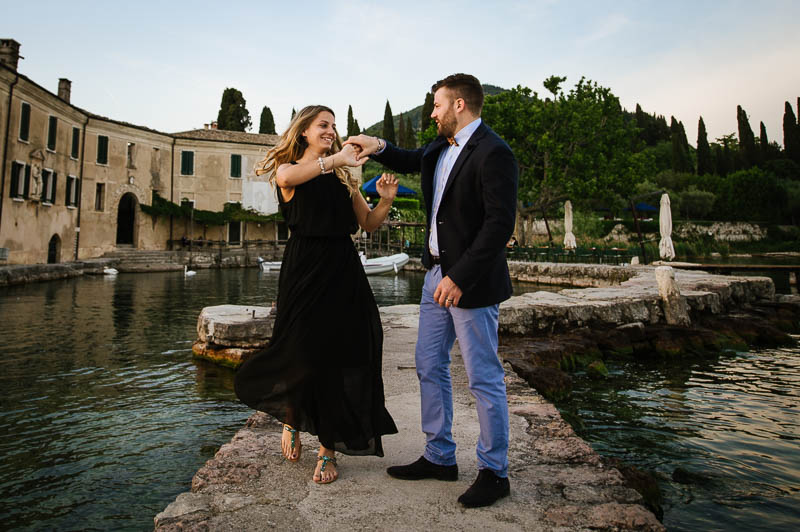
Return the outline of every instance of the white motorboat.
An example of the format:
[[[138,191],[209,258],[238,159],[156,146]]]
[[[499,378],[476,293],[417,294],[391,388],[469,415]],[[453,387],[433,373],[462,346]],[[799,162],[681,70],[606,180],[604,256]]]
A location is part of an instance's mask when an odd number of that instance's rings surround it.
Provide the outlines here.
[[[375,275],[392,272],[398,273],[409,260],[409,256],[405,253],[400,253],[389,256],[367,259],[361,254],[362,264],[367,275]],[[263,260],[259,256],[258,263],[261,271],[279,271],[281,267],[281,262],[271,262]]]
[[[396,274],[400,271],[409,260],[409,256],[405,253],[400,253],[383,257],[377,257],[370,259],[364,259],[362,254],[362,262],[366,275],[374,275],[392,272]]]

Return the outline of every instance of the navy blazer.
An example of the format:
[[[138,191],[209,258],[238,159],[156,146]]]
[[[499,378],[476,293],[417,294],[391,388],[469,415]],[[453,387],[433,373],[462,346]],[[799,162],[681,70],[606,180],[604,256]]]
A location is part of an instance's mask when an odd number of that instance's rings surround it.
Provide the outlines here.
[[[518,180],[518,165],[510,148],[501,138],[482,122],[462,149],[451,171],[438,209],[436,222],[442,273],[450,278],[464,292],[458,306],[462,308],[475,308],[497,304],[511,297],[512,290],[505,253],[505,246],[514,231]],[[381,154],[372,156],[375,160],[399,173],[421,173],[421,183],[427,215],[423,264],[428,270],[433,266],[428,246],[429,232],[434,189],[433,184],[435,169],[441,150],[448,146],[447,140],[440,136],[432,142],[416,150],[405,150],[388,143]]]

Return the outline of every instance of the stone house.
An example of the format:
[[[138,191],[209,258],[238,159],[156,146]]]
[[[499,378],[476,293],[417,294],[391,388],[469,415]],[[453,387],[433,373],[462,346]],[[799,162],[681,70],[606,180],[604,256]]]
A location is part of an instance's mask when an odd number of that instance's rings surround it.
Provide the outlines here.
[[[277,212],[277,198],[268,189],[265,177],[255,177],[253,167],[278,140],[277,136],[218,130],[208,124],[202,129],[170,134],[92,114],[70,103],[71,81],[60,78],[57,93],[53,93],[17,71],[20,44],[11,39],[0,39],[0,238],[0,263],[21,264],[70,261],[96,257],[123,247],[147,250],[166,250],[183,237],[223,241],[234,246],[244,240],[277,240],[278,223],[232,223],[222,227],[208,227],[165,216],[153,217],[142,212],[139,205],[152,205],[154,194],[178,204],[186,200],[199,209],[219,212],[229,202],[241,202],[265,215]],[[259,202],[253,203],[253,190],[259,190]]]

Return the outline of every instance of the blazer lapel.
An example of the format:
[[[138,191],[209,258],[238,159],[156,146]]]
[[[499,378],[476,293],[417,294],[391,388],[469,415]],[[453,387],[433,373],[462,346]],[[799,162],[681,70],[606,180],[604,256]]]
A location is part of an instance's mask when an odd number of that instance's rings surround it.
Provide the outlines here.
[[[442,200],[446,196],[449,190],[450,190],[460,171],[473,151],[477,146],[480,140],[486,134],[486,126],[482,121],[481,123],[467,142],[459,155],[452,168],[449,175],[442,196]]]

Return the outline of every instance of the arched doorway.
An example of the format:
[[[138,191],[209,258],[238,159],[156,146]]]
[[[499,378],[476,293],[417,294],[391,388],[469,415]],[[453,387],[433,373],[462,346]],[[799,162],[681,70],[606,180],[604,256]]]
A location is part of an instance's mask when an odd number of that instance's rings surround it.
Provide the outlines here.
[[[134,194],[130,193],[126,193],[121,197],[118,208],[116,245],[134,245],[134,236],[135,220],[137,200]]]
[[[60,237],[55,233],[51,238],[48,245],[48,256],[47,263],[52,264],[60,262],[61,246],[61,241]]]

